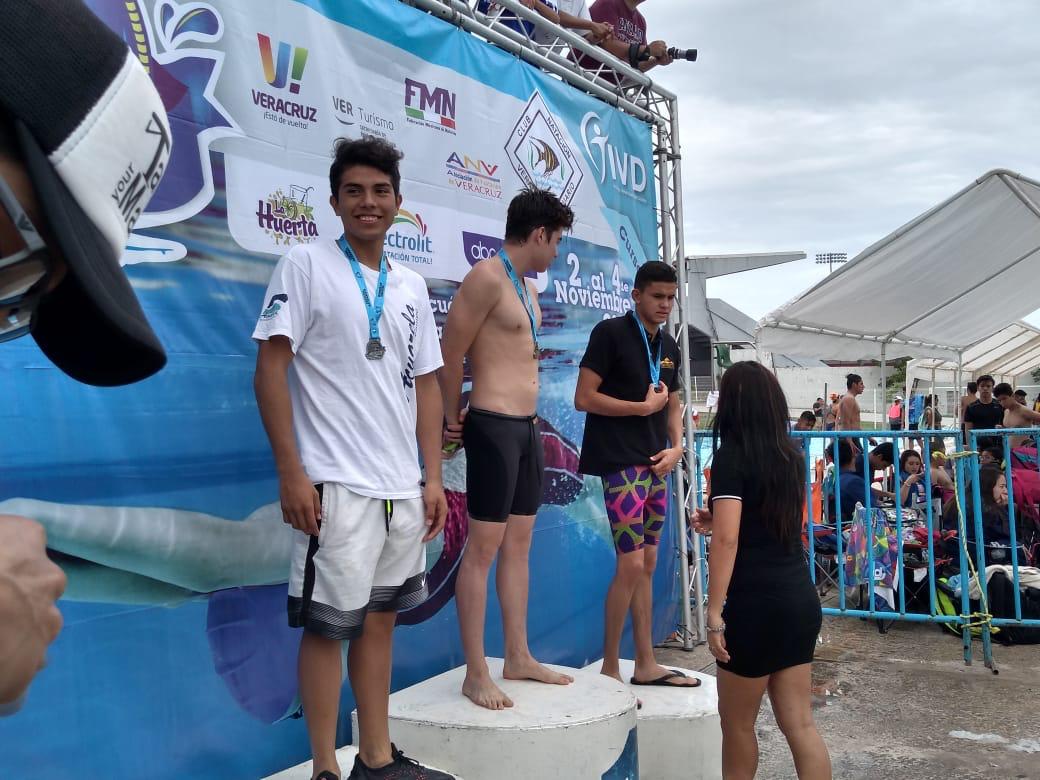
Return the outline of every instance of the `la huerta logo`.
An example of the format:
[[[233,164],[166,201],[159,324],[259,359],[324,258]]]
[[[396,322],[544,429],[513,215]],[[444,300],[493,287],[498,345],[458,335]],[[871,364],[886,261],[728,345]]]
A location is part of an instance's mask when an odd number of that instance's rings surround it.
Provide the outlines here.
[[[290,185],[288,195],[280,188],[265,199],[259,200],[256,214],[258,226],[274,239],[275,244],[309,243],[318,237],[317,226],[313,212],[313,207],[308,202],[308,197],[314,188]]]
[[[261,65],[265,81],[273,89],[282,92],[286,90],[293,97],[299,95],[304,71],[308,60],[308,49],[281,41],[277,43],[277,55],[273,47],[271,39],[266,35],[258,32],[257,37]],[[273,122],[306,130],[310,124],[317,121],[317,108],[303,103],[270,94],[254,88],[251,92],[254,104],[264,110],[264,118]]]
[[[419,214],[401,208],[385,238],[385,250],[389,259],[421,265],[433,265],[433,240],[428,234],[428,227]]]

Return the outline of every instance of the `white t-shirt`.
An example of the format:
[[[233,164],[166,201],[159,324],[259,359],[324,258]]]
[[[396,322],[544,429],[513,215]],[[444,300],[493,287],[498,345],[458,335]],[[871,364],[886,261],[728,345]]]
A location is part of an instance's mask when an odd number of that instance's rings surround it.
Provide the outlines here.
[[[582,19],[592,20],[585,0],[541,0],[558,12],[563,12]],[[539,27],[535,32],[533,37],[536,42],[546,45],[552,44],[556,39],[555,35]],[[583,35],[588,33],[582,30],[573,30],[576,34]]]
[[[388,273],[383,312],[379,322],[380,338],[387,352],[380,361],[364,357],[369,334],[367,311],[349,263],[334,240],[324,240],[294,247],[278,262],[265,295],[264,307],[252,336],[259,342],[278,335],[289,337],[295,355],[288,372],[295,434],[303,467],[312,482],[337,482],[362,495],[381,499],[412,498],[421,496],[416,427],[415,377],[433,372],[442,365],[439,341],[425,282],[419,274],[395,262]],[[370,296],[374,296],[379,273],[361,265]]]

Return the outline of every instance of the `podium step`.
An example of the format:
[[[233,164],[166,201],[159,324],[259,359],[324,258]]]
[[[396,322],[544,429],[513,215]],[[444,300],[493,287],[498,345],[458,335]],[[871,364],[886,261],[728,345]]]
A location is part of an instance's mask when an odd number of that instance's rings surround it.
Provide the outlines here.
[[[721,734],[716,677],[673,666],[669,666],[701,680],[701,686],[687,690],[650,686],[624,686],[640,699],[642,707],[637,713],[638,752],[641,780],[672,780],[677,777],[686,780],[714,780],[721,777]],[[610,680],[599,673],[602,661],[598,661],[581,669],[581,675]],[[633,673],[634,661],[622,660],[620,666],[622,677],[628,681]],[[622,686],[616,680],[613,685]]]
[[[409,755],[420,756],[444,770],[466,777],[506,780],[636,780],[640,777],[635,734],[636,719],[635,696],[614,680],[561,666],[550,667],[576,678],[569,687],[502,679],[502,659],[487,659],[494,681],[514,701],[514,707],[494,712],[475,705],[460,693],[466,667],[459,667],[390,695],[390,737]]]
[[[312,773],[312,763],[308,761],[263,779],[266,780],[310,780]],[[352,768],[357,751],[356,746],[347,746],[337,750],[337,757],[342,773],[343,780],[347,778]],[[461,777],[456,776],[456,780],[462,780]]]

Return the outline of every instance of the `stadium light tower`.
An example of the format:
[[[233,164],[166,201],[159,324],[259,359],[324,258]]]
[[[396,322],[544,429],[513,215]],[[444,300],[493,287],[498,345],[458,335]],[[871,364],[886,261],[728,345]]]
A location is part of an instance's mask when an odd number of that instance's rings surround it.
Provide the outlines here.
[[[848,261],[847,253],[843,252],[831,252],[827,253],[815,253],[815,263],[821,265],[825,264],[828,265],[828,273],[832,273],[834,264],[842,264]]]

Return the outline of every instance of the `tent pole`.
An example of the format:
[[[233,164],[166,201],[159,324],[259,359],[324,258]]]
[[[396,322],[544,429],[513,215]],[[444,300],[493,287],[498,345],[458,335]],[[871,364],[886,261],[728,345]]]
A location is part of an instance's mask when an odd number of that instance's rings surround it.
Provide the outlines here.
[[[882,414],[878,415],[877,405],[875,396],[874,408],[875,415],[882,419],[886,414],[887,405],[886,394],[887,379],[886,352],[886,348],[887,344],[883,341],[881,345],[881,398]]]

